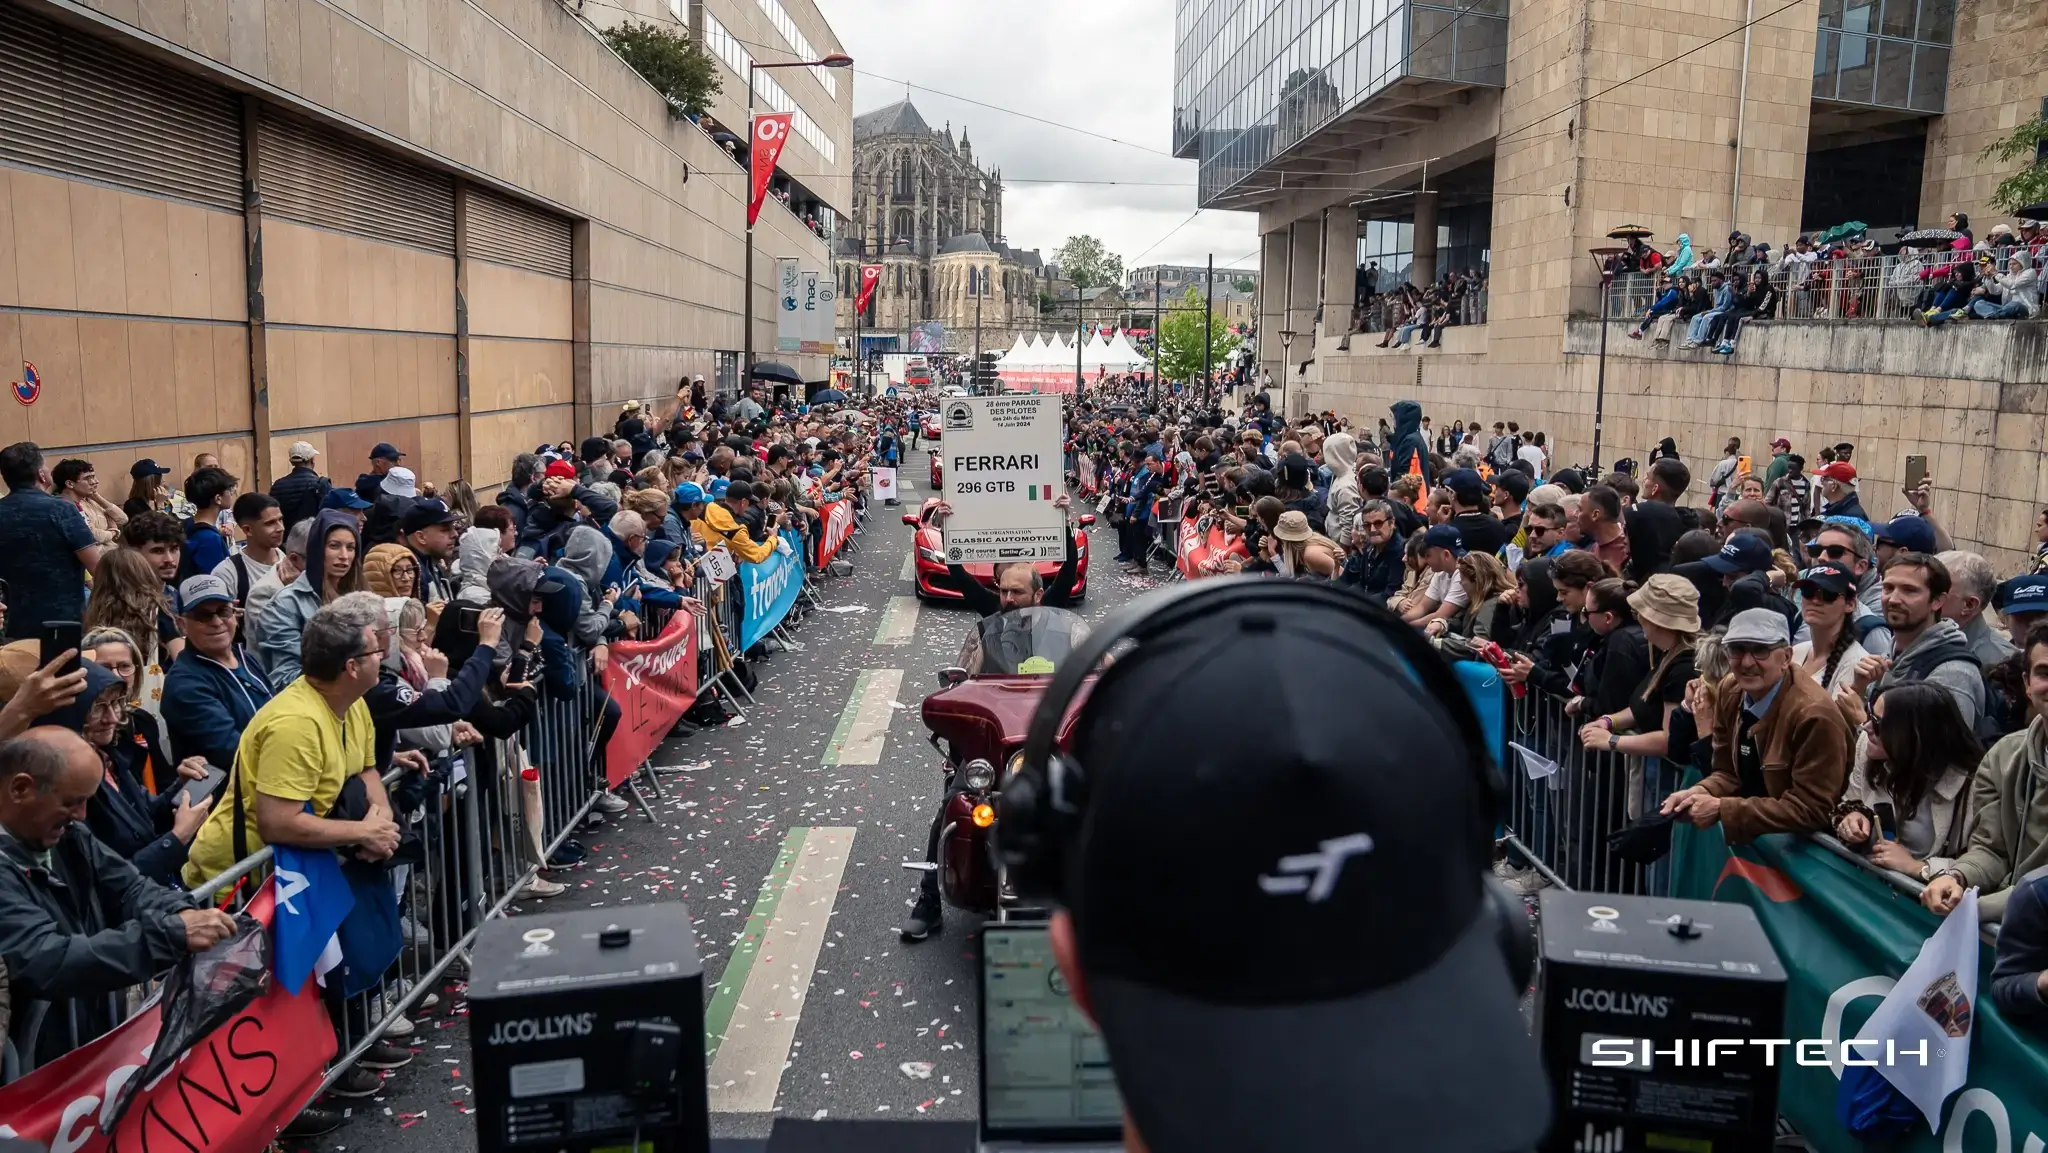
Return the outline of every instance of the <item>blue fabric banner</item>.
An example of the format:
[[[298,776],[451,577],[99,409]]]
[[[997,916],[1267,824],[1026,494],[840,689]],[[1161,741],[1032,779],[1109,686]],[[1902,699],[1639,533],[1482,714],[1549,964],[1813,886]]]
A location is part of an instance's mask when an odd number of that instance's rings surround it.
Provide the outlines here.
[[[273,959],[277,981],[288,993],[297,994],[315,971],[321,956],[354,906],[354,894],[332,850],[274,846],[276,907],[273,923]]]
[[[798,598],[803,585],[802,542],[792,531],[780,534],[790,546],[789,553],[777,552],[761,563],[739,563],[737,580],[741,582],[745,609],[741,627],[740,648],[742,652],[749,650],[786,617]]]

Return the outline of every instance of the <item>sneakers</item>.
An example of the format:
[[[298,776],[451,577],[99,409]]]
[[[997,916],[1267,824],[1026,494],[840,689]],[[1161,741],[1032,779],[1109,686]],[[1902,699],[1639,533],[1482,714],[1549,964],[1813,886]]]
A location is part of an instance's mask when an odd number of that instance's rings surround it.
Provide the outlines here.
[[[379,1040],[370,1046],[356,1062],[358,1070],[394,1070],[410,1064],[415,1055],[409,1050]]]
[[[404,1039],[412,1037],[416,1031],[416,1027],[412,1021],[403,1014],[393,1019],[384,1031],[384,1035],[391,1038]],[[381,999],[377,1004],[381,1011],[383,1004]]]
[[[539,899],[557,896],[566,891],[566,885],[537,876],[523,887],[519,895],[519,899]]]
[[[900,939],[906,942],[922,941],[942,927],[942,912],[940,902],[932,897],[921,896],[913,909],[909,918],[899,930]]]
[[[593,807],[594,811],[615,815],[626,812],[629,806],[628,802],[622,797],[615,793],[605,792],[598,798]]]
[[[382,1091],[383,1079],[376,1073],[359,1065],[348,1070],[328,1089],[328,1094],[335,1097],[354,1099],[371,1097]]]
[[[286,1138],[306,1138],[320,1136],[333,1131],[345,1124],[346,1118],[340,1110],[310,1104],[281,1130],[279,1136]]]
[[[1735,347],[1731,342],[1724,341],[1714,346],[1712,350],[1714,354],[1726,356],[1731,355],[1735,352]]]

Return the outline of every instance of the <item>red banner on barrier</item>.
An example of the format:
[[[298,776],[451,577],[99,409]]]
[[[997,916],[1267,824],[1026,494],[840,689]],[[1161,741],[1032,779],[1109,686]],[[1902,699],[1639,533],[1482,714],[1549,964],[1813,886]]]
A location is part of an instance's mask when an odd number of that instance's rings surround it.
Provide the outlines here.
[[[822,568],[834,558],[840,549],[853,534],[855,519],[852,501],[842,500],[827,506],[822,527],[820,531],[817,566]]]
[[[100,1133],[101,1118],[129,1080],[142,1070],[161,1029],[160,1007],[153,1005],[98,1039],[0,1090],[0,1137],[15,1137],[68,1153],[112,1153],[116,1150],[188,1153],[260,1153],[314,1095],[336,1050],[335,1036],[318,988],[310,983],[295,997],[275,985],[181,1058],[167,1073],[140,1091],[111,1133]],[[247,911],[266,925],[271,921],[272,890],[266,887]]]
[[[604,674],[605,689],[623,710],[620,723],[607,747],[606,778],[609,787],[617,787],[644,763],[694,702],[699,689],[699,619],[694,611],[677,611],[662,634],[652,641],[623,641],[612,644]]]
[[[1217,554],[1226,554],[1244,558],[1249,556],[1241,537],[1230,540],[1220,526],[1212,526],[1205,536],[1199,531],[1197,522],[1191,519],[1182,521],[1176,550],[1178,568],[1184,578],[1191,580],[1214,574],[1204,571],[1203,565]]]

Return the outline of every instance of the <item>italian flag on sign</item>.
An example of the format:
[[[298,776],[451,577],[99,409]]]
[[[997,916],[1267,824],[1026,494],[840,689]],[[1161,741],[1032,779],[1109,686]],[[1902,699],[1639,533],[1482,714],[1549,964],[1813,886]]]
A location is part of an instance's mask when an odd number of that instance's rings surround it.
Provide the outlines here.
[[[1055,499],[1055,495],[1052,490],[1052,486],[1046,485],[1027,485],[1027,499],[1031,501],[1045,500],[1049,501]]]

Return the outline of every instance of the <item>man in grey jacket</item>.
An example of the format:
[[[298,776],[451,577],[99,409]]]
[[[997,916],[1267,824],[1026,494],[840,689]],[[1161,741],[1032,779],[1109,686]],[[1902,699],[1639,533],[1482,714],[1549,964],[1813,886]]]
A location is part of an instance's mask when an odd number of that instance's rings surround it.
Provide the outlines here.
[[[1885,619],[1894,636],[1895,648],[1892,657],[1867,656],[1859,662],[1853,681],[1858,692],[1868,698],[1871,685],[1879,691],[1899,683],[1922,680],[1940,684],[1954,697],[1966,725],[1975,730],[1984,711],[1985,691],[1982,673],[1969,640],[1955,622],[1942,617],[1951,592],[1952,578],[1939,558],[1911,552],[1896,554],[1883,572]]]
[[[100,843],[83,824],[86,806],[104,777],[98,754],[75,731],[42,726],[0,745],[0,948],[15,999],[50,1002],[28,1057],[39,1066],[100,1035],[124,1018],[126,988],[144,982],[188,952],[202,952],[234,932],[234,918],[218,910],[197,908],[190,897],[142,877],[132,864]],[[31,1027],[17,1011],[14,1028]]]
[[[1984,756],[1970,785],[1970,810],[1975,814],[1967,847],[1950,868],[1932,875],[1921,897],[1923,905],[1942,916],[1954,909],[1970,886],[1980,889],[1979,917],[1983,922],[2002,920],[2013,884],[2048,865],[2048,632],[2037,625],[2024,652],[2027,694],[2037,712],[2027,728],[2000,739]]]

